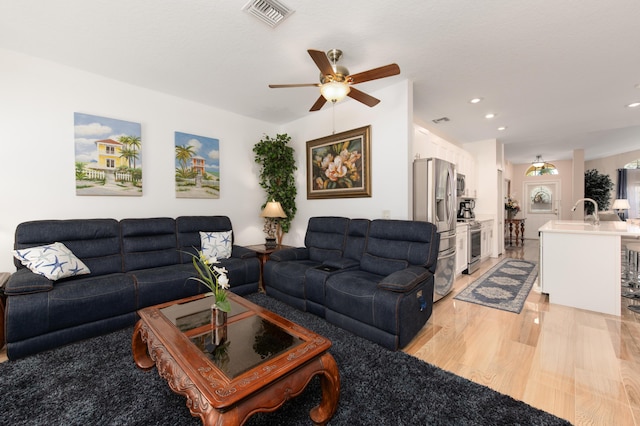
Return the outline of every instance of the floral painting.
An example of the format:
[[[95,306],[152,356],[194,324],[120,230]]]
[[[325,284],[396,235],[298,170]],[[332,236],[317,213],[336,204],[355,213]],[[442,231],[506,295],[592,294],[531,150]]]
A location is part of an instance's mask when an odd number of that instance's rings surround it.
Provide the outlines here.
[[[314,199],[348,197],[371,197],[371,175],[370,140],[371,126],[368,126],[348,131],[307,142],[307,199]]]
[[[176,198],[199,198],[220,199],[220,176],[219,139],[179,132],[175,132],[175,184]]]
[[[75,171],[76,195],[97,195],[142,196],[142,151],[141,124],[127,121],[74,112]]]

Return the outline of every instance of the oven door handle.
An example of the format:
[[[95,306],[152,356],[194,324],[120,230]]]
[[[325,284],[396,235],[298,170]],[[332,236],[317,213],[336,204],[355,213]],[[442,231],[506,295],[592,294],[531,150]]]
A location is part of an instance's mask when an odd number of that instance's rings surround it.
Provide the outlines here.
[[[438,257],[438,259],[443,259],[448,257],[456,253],[456,246],[454,245],[446,250],[439,252]]]

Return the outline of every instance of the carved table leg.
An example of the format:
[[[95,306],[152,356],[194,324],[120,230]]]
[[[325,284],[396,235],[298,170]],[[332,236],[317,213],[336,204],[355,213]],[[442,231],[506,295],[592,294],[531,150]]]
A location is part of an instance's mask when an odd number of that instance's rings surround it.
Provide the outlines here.
[[[322,399],[319,405],[313,408],[310,413],[310,417],[314,423],[324,425],[332,418],[336,411],[340,393],[340,381],[338,368],[334,359],[329,353],[325,353],[320,359],[323,364],[325,369],[320,376],[322,393]]]
[[[524,243],[525,223],[523,219],[520,224],[521,230],[521,245],[524,246]]]
[[[512,246],[512,240],[513,226],[513,222],[510,221],[509,224],[509,245]]]
[[[148,370],[154,367],[155,363],[148,354],[147,345],[144,340],[146,340],[146,336],[142,334],[147,332],[142,329],[142,322],[141,320],[136,323],[133,334],[132,339],[132,347],[133,357],[136,364],[139,368],[144,370]]]

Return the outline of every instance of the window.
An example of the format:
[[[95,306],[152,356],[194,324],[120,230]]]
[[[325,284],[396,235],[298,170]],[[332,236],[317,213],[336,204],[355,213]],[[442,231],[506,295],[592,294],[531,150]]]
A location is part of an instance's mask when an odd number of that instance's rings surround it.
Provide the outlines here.
[[[111,159],[106,159],[106,164],[107,168],[115,168],[115,160]]]
[[[557,169],[553,164],[545,162],[542,167],[538,167],[532,166],[527,169],[525,176],[531,176],[552,175],[557,175],[558,173]]]
[[[640,218],[640,169],[631,169],[627,171],[627,198],[629,202],[630,206],[628,213],[629,218]]]
[[[617,198],[624,198],[628,199],[630,207],[627,213],[623,211],[624,217],[633,218],[640,218],[640,159],[625,164],[623,169],[618,169],[618,187],[620,184],[621,174],[622,173],[626,181],[626,194],[621,193],[619,186],[618,188]]]
[[[106,153],[109,154],[115,154],[115,148],[112,146],[106,146]]]

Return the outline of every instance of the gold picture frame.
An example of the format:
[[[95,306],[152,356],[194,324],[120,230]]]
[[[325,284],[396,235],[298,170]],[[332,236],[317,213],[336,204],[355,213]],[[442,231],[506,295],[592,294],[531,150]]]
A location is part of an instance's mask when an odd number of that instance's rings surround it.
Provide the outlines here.
[[[307,199],[351,198],[372,196],[371,179],[371,127],[370,125],[306,142],[307,172]]]

